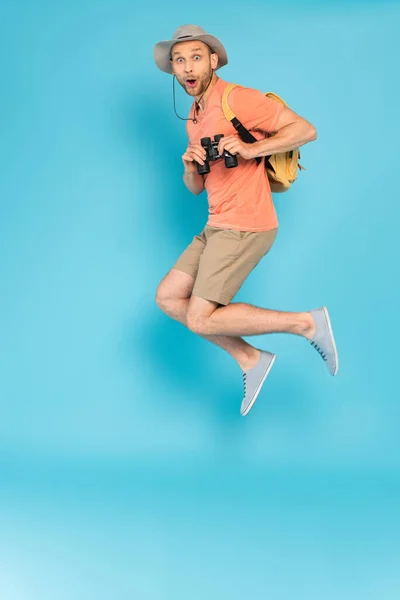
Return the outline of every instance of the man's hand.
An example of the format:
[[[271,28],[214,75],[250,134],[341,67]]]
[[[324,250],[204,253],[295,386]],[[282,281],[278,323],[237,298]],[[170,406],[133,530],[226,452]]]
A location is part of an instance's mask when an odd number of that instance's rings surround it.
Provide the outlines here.
[[[185,152],[182,156],[182,160],[184,165],[184,169],[186,173],[197,173],[197,163],[203,165],[206,157],[206,152],[204,148],[199,144],[189,144]]]
[[[234,135],[221,138],[218,145],[218,151],[221,156],[224,150],[228,151],[234,155],[239,155],[245,159],[251,159],[258,155],[255,153],[255,149],[253,144],[249,144],[244,142],[239,138]]]

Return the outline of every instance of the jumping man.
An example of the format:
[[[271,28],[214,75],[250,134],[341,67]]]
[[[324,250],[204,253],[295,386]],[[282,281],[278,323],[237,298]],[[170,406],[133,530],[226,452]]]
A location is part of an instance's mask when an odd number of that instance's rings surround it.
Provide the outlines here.
[[[331,375],[338,373],[338,358],[328,310],[323,307],[304,312],[284,312],[262,308],[249,304],[231,302],[249,274],[272,247],[278,231],[278,222],[268,177],[263,160],[258,163],[253,159],[297,148],[316,139],[316,129],[312,124],[282,104],[251,88],[237,86],[230,91],[229,103],[234,113],[258,141],[246,144],[241,140],[231,122],[225,118],[222,108],[222,96],[227,83],[215,73],[228,62],[226,50],[220,41],[196,25],[185,25],[177,28],[171,40],[156,43],[154,50],[154,59],[159,69],[174,76],[193,101],[187,121],[188,146],[182,157],[184,184],[196,196],[206,189],[209,207],[208,221],[201,232],[195,237],[157,287],[156,301],[161,310],[199,335],[224,349],[236,360],[243,372],[244,396],[241,406],[241,414],[246,415],[252,407],[275,360],[275,355],[251,345],[240,337],[282,332],[302,336],[312,344],[322,357]],[[237,157],[238,165],[228,169],[223,160],[209,161],[210,173],[198,174],[198,165],[204,165],[208,154],[199,141],[205,137],[213,138],[218,134],[223,134],[217,145],[219,156],[226,151]]]

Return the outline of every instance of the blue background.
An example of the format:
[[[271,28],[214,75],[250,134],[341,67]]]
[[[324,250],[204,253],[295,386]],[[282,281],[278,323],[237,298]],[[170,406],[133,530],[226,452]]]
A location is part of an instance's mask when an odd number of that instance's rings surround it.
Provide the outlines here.
[[[200,5],[176,2],[135,5],[125,0],[52,2],[0,3],[0,274],[0,596],[2,600],[98,600],[138,598],[142,600],[258,599],[289,600],[397,600],[400,596],[400,468],[398,367],[399,307],[398,220],[398,76],[400,2],[340,2],[276,3],[263,0]],[[305,168],[288,194],[274,195],[281,229],[273,250],[251,275],[235,299],[281,310],[307,310],[324,304],[329,307],[340,356],[339,376],[331,378],[317,353],[302,338],[274,335],[247,339],[279,356],[255,407],[245,420],[238,414],[243,390],[240,369],[227,354],[166,317],[154,303],[156,286],[207,219],[206,195],[192,196],[183,185],[181,156],[186,146],[185,122],[177,120],[172,107],[172,78],[156,69],[152,47],[187,22],[198,24],[223,40],[230,62],[219,73],[223,79],[281,95],[291,108],[315,124],[319,139],[301,149],[301,163]],[[185,118],[191,100],[177,86],[177,110]]]

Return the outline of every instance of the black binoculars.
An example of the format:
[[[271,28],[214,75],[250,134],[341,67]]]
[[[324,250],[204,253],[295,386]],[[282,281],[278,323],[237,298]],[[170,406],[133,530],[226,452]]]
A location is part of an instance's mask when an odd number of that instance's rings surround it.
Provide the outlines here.
[[[224,150],[222,155],[219,155],[218,150],[218,144],[220,139],[224,137],[224,134],[216,134],[213,141],[210,137],[201,138],[200,142],[202,146],[206,151],[206,157],[204,165],[197,163],[197,168],[198,174],[206,174],[210,172],[210,168],[209,161],[215,161],[221,158],[224,158],[225,166],[227,168],[232,168],[238,166],[237,156],[232,154],[226,150]]]

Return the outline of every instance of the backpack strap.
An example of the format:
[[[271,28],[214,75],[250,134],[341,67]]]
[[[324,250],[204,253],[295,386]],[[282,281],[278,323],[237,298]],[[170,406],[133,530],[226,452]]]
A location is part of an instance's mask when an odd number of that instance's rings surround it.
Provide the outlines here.
[[[277,153],[264,157],[264,161],[271,187],[271,191],[276,192],[282,192],[287,191],[297,176],[297,167],[300,171],[305,169],[299,164],[298,159],[300,159],[300,150],[297,148],[287,152]],[[238,119],[230,107],[228,101],[229,94],[233,88],[237,87],[237,84],[228,83],[225,88],[222,97],[222,109],[225,117],[234,127],[238,133],[240,138],[246,143],[253,143],[257,140],[243,125]],[[289,105],[279,96],[272,92],[268,92],[264,95],[287,106]],[[255,159],[259,165],[263,157],[256,157]]]
[[[241,139],[246,143],[253,143],[257,141],[257,140],[243,125],[237,118],[231,109],[228,102],[228,97],[232,89],[238,85],[238,84],[229,83],[225,88],[223,93],[222,100],[222,109],[224,113],[225,118],[232,123],[232,124],[237,131]],[[260,164],[262,157],[254,157],[258,164]]]
[[[279,102],[283,104],[287,107],[289,107],[287,103],[278,95],[276,93],[270,92],[266,92],[265,95],[274,100]]]

